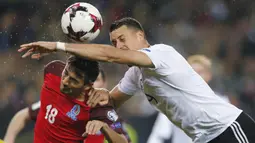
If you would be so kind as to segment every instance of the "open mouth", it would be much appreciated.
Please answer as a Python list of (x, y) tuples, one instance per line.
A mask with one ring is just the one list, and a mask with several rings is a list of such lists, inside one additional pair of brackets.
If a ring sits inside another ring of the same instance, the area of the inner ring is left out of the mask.
[(65, 94), (69, 94), (73, 91), (69, 88), (64, 88), (60, 91)]

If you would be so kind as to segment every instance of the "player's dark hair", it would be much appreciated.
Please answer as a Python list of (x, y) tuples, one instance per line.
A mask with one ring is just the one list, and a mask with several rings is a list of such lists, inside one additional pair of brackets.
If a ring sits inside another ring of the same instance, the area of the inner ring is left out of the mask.
[(110, 32), (111, 32), (121, 27), (122, 26), (127, 26), (128, 28), (132, 28), (143, 31), (144, 32), (143, 28), (140, 23), (141, 22), (139, 22), (135, 19), (130, 17), (126, 17), (121, 19), (120, 19), (113, 22), (110, 27)]
[[(95, 61), (88, 60), (84, 58), (81, 58), (77, 56), (70, 56), (67, 60), (67, 64), (70, 64), (71, 68), (72, 66), (75, 73), (76, 71), (77, 76), (82, 77), (84, 76), (84, 83), (87, 84), (95, 81), (97, 78), (99, 74), (99, 63)], [(83, 75), (79, 74), (81, 73), (85, 75)]]
[(101, 73), (101, 74), (103, 81), (107, 81), (106, 80), (105, 72), (101, 69), (100, 68), (99, 73)]

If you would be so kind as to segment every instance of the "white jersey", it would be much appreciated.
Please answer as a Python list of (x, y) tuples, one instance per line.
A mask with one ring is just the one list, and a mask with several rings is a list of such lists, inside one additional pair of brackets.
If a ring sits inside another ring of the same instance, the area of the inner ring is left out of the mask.
[(149, 101), (153, 104), (171, 120), (176, 125), (183, 129), (192, 139), (196, 143), (203, 143), (208, 142), (219, 135), (239, 116), (242, 111), (234, 106), (228, 103), (215, 94), (207, 84), (191, 67), (187, 62), (173, 47), (162, 44), (157, 44), (147, 48), (140, 50), (148, 56), (154, 64), (155, 68), (144, 68), (132, 67), (126, 72), (124, 77), (118, 85), (118, 89), (122, 92), (129, 95), (134, 95), (135, 92), (142, 89), (147, 96)]
[(190, 139), (184, 132), (169, 121), (169, 120), (164, 114), (160, 113), (159, 113), (155, 122), (151, 133), (147, 141), (147, 143), (163, 143), (170, 139), (171, 141), (171, 143), (192, 143), (191, 137)]
[(229, 103), (231, 103), (231, 102), (228, 96), (226, 95), (215, 92), (216, 95), (220, 97), (224, 100)]

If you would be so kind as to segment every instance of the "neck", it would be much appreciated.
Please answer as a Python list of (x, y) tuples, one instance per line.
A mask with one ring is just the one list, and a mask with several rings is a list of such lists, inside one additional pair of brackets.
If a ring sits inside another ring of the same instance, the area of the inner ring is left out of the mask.
[(76, 97), (76, 100), (81, 101), (82, 101), (82, 102), (86, 100), (87, 95), (91, 88), (92, 87), (87, 87), (85, 88), (84, 89), (84, 90), (80, 95)]
[(149, 48), (150, 46), (149, 42), (145, 39), (144, 40), (137, 43), (137, 47), (132, 50), (140, 50), (144, 48)]
[(145, 40), (142, 48), (140, 49), (145, 48), (149, 48), (150, 46), (150, 45), (147, 40)]

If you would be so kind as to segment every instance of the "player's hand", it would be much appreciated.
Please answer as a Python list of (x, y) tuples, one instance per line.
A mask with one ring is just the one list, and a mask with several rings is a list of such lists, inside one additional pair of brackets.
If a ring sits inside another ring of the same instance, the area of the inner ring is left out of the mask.
[(89, 121), (86, 125), (86, 129), (84, 133), (83, 132), (82, 136), (85, 137), (88, 135), (94, 135), (99, 132), (102, 128), (108, 126), (107, 124), (101, 121), (95, 120), (91, 120), (93, 121)]
[(95, 107), (98, 103), (101, 106), (107, 105), (109, 102), (110, 98), (109, 91), (107, 89), (99, 88), (95, 88), (97, 89), (92, 88), (88, 94), (89, 97), (87, 103), (90, 107)]
[(20, 52), (26, 51), (25, 55), (24, 53), (22, 57), (23, 58), (25, 58), (31, 55), (31, 58), (34, 59), (39, 59), (43, 56), (48, 55), (48, 54), (56, 51), (56, 47), (57, 43), (55, 42), (45, 42), (41, 41), (39, 42), (35, 42), (21, 45), (19, 50), (17, 51)]

